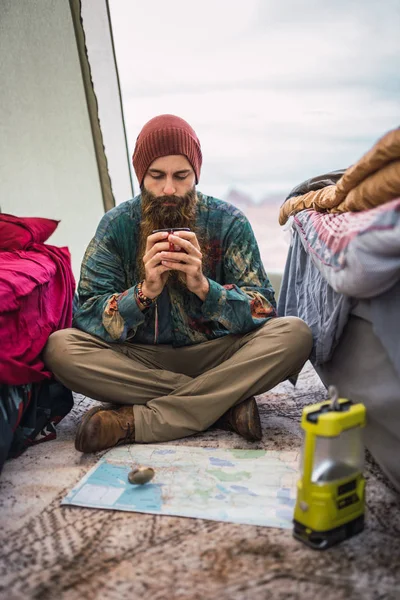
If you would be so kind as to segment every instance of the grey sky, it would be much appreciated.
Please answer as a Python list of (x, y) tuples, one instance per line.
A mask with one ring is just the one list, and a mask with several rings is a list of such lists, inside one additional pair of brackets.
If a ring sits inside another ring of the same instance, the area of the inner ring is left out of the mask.
[(222, 198), (232, 186), (258, 199), (270, 193), (286, 194), (297, 183), (320, 172), (345, 167), (359, 158), (384, 132), (400, 124), (400, 2), (396, 0), (365, 1), (317, 0), (204, 0), (197, 2), (178, 0), (143, 2), (139, 0), (109, 0), (130, 151), (143, 124), (158, 113), (173, 113), (187, 119), (197, 132), (202, 144), (204, 159), (199, 189)]

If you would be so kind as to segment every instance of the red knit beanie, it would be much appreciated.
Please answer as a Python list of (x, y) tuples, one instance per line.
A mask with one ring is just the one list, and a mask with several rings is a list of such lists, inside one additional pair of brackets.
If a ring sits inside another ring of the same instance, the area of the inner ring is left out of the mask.
[(138, 136), (132, 159), (133, 164), (140, 186), (142, 186), (144, 177), (148, 169), (154, 160), (160, 157), (170, 155), (184, 155), (190, 163), (194, 171), (196, 179), (196, 184), (198, 183), (202, 161), (202, 155), (200, 143), (195, 132), (187, 122), (181, 118), (173, 115), (165, 114), (156, 117), (147, 122), (142, 129)]

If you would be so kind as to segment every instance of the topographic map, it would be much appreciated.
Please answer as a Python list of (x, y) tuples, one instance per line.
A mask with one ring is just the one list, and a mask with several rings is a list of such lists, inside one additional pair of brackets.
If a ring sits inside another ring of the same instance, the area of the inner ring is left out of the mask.
[[(291, 528), (296, 494), (296, 482), (299, 476), (298, 467), (298, 452), (223, 449), (165, 445), (135, 445), (111, 449), (100, 460), (64, 498), (62, 504), (97, 508), (189, 517), (273, 527)], [(143, 486), (128, 483), (128, 472), (135, 466), (152, 466), (155, 470), (155, 478)]]

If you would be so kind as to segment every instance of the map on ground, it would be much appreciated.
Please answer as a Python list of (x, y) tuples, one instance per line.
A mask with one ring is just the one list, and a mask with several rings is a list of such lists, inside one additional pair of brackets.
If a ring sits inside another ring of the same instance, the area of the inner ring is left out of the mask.
[[(188, 517), (264, 526), (291, 528), (296, 494), (296, 482), (299, 476), (298, 467), (298, 452), (284, 451), (247, 450), (165, 445), (143, 445), (136, 444), (111, 449), (100, 460), (64, 498), (61, 504), (96, 508)], [(131, 485), (128, 480), (128, 472), (136, 466), (149, 466), (155, 469), (155, 478), (143, 485)]]

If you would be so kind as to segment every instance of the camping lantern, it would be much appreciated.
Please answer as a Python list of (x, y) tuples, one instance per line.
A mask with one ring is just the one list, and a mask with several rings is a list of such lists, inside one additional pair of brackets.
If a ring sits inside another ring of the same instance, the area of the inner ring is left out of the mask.
[(297, 496), (294, 517), (294, 525), (293, 536), (315, 549), (325, 549), (363, 530), (364, 524), (364, 506), (365, 480), (362, 473), (364, 460), (364, 449), (361, 432), (366, 423), (366, 409), (362, 403), (354, 404), (351, 400), (339, 398), (335, 386), (330, 386), (329, 390), (330, 400), (303, 408), (301, 425), (305, 432), (305, 436), (302, 455), (301, 477), (297, 484)]

